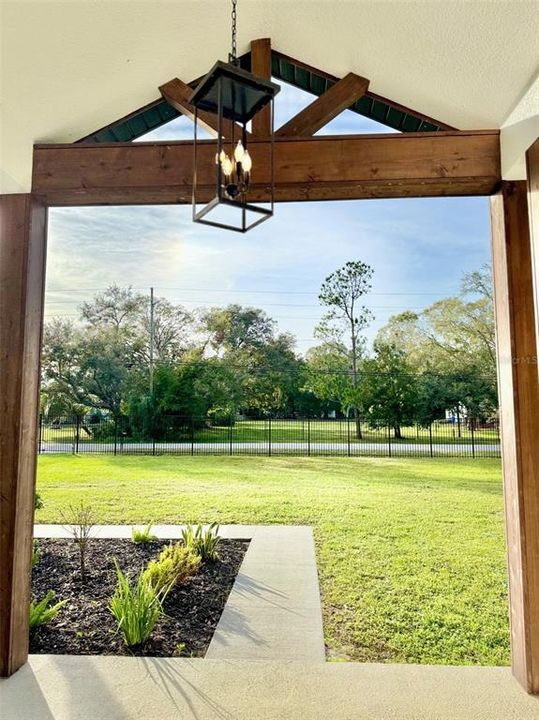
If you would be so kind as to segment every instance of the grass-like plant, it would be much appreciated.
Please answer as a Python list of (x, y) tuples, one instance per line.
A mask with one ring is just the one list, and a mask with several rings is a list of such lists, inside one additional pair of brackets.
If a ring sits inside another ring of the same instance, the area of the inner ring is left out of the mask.
[(115, 559), (118, 584), (109, 606), (111, 613), (115, 618), (125, 643), (129, 647), (136, 647), (142, 645), (148, 638), (157, 622), (163, 614), (163, 601), (170, 588), (166, 587), (159, 589), (154, 586), (144, 572), (140, 573), (135, 582), (131, 583), (129, 575), (123, 573)]
[(40, 546), (38, 540), (34, 539), (33, 542), (31, 566), (33, 568), (37, 565), (41, 557), (41, 551)]
[(81, 501), (79, 506), (70, 505), (67, 510), (61, 513), (65, 528), (72, 536), (78, 546), (79, 551), (81, 575), (82, 584), (86, 582), (86, 561), (88, 545), (92, 529), (96, 522), (95, 514), (92, 508)]
[(218, 545), (220, 541), (219, 530), (219, 524), (213, 521), (206, 530), (200, 524), (195, 527), (190, 526), (182, 530), (182, 536), (185, 546), (191, 548), (200, 557), (203, 562), (213, 562), (219, 559), (218, 550)]
[(132, 539), (133, 543), (138, 545), (151, 543), (157, 540), (156, 536), (152, 534), (152, 522), (142, 529), (132, 528)]
[(169, 543), (161, 552), (157, 560), (151, 560), (144, 571), (143, 574), (148, 581), (156, 590), (169, 589), (186, 578), (195, 574), (198, 570), (201, 563), (201, 559), (191, 547), (178, 543)]
[(29, 625), (31, 629), (47, 623), (54, 618), (62, 607), (66, 604), (67, 600), (63, 600), (51, 606), (51, 602), (55, 599), (55, 592), (50, 590), (43, 599), (37, 602), (33, 600), (31, 601), (29, 611)]

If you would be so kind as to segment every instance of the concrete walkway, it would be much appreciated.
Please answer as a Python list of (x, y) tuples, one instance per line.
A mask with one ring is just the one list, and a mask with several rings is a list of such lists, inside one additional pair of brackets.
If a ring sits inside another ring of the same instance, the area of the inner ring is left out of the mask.
[(0, 681), (0, 717), (4, 720), (162, 720), (536, 720), (539, 716), (539, 699), (526, 695), (512, 678), (508, 668), (498, 668), (327, 663), (302, 664), (227, 660), (48, 656), (31, 656), (30, 663), (8, 680)]
[[(325, 654), (319, 586), (313, 537), (311, 528), (302, 526), (259, 526), (225, 525), (220, 528), (220, 536), (229, 539), (249, 539), (250, 543), (206, 656), (213, 659), (272, 660), (286, 662), (324, 662)], [(131, 538), (132, 525), (104, 525), (95, 527), (92, 532), (95, 538)], [(72, 536), (66, 527), (59, 525), (36, 525), (33, 533), (36, 538)], [(181, 537), (181, 525), (155, 525), (151, 530), (158, 538), (173, 539)]]
[(258, 528), (252, 540), (206, 655), (207, 659), (239, 659), (308, 662), (325, 662), (325, 656), (319, 586), (312, 530), (308, 527), (288, 526), (269, 526)]

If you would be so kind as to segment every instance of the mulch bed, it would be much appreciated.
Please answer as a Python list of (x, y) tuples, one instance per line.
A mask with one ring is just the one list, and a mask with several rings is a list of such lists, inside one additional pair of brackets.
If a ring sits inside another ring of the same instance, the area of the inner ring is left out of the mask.
[(143, 545), (134, 545), (130, 540), (90, 539), (88, 548), (86, 584), (81, 584), (78, 548), (73, 540), (59, 539), (39, 540), (42, 555), (32, 574), (32, 593), (39, 600), (50, 590), (57, 592), (54, 602), (64, 599), (69, 600), (53, 620), (32, 630), (30, 634), (30, 653), (41, 653), (87, 655), (139, 655), (163, 657), (178, 656), (203, 656), (210, 642), (248, 546), (249, 541), (221, 540), (219, 547), (219, 562), (202, 564), (198, 574), (172, 589), (164, 604), (166, 616), (158, 622), (145, 646), (133, 652), (124, 645), (108, 606), (116, 585), (115, 557), (122, 570), (134, 576), (141, 571), (149, 560), (156, 557), (167, 541), (159, 541)]

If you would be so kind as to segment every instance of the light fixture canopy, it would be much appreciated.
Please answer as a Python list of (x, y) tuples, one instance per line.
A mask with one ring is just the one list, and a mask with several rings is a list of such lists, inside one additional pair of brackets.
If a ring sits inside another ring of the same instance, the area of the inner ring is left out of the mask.
[[(261, 78), (241, 68), (235, 56), (235, 2), (233, 2), (232, 52), (227, 63), (218, 60), (191, 95), (190, 101), (194, 108), (193, 221), (200, 223), (244, 233), (273, 216), (274, 196), (274, 99), (281, 87), (265, 78)], [(270, 133), (259, 146), (252, 158), (247, 126), (256, 114), (270, 105)], [(217, 143), (198, 139), (198, 117), (202, 112), (215, 114), (217, 121)], [(214, 187), (211, 192), (213, 198), (207, 203), (209, 162), (215, 167)], [(256, 176), (256, 193), (252, 192), (253, 176)], [(249, 192), (256, 197), (256, 203), (249, 199)], [(209, 143), (214, 151), (210, 156), (207, 149)]]

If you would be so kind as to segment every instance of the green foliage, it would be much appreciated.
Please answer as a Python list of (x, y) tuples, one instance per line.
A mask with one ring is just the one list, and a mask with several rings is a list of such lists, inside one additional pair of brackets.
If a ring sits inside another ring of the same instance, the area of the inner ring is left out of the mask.
[(495, 416), (498, 403), (497, 397), (494, 317), (490, 270), (486, 265), (479, 270), (463, 276), (460, 295), (439, 300), (420, 313), (405, 312), (393, 317), (378, 333), (376, 343), (393, 345), (404, 353), (407, 361), (416, 369), (421, 387), (417, 418), (419, 422), (426, 423), (442, 415), (446, 409), (456, 410), (461, 405), (476, 419), (487, 420)]
[(54, 591), (50, 590), (42, 600), (38, 602), (34, 600), (31, 601), (29, 611), (29, 625), (30, 629), (34, 628), (40, 625), (46, 624), (56, 616), (61, 608), (67, 603), (67, 600), (63, 600), (51, 606), (50, 604), (56, 596)]
[(190, 549), (204, 562), (213, 562), (218, 560), (218, 545), (220, 541), (219, 530), (219, 524), (213, 521), (205, 531), (201, 523), (195, 527), (189, 526), (182, 530), (182, 537), (185, 547)]
[(375, 347), (375, 358), (365, 362), (363, 366), (364, 375), (361, 384), (361, 395), (363, 404), (367, 411), (368, 422), (374, 427), (392, 427), (396, 438), (400, 438), (402, 426), (414, 422), (418, 399), (417, 383), (414, 369), (407, 363), (404, 352), (394, 345), (378, 343)]
[(191, 547), (177, 543), (170, 543), (161, 552), (157, 560), (151, 560), (148, 564), (143, 573), (144, 577), (150, 585), (158, 591), (169, 589), (175, 585), (196, 573), (200, 567), (201, 559), (194, 551)]
[(31, 565), (32, 568), (36, 567), (41, 557), (41, 551), (40, 546), (38, 540), (34, 539), (33, 542), (32, 552)]
[(35, 510), (39, 510), (43, 508), (44, 504), (41, 496), (39, 492), (36, 492), (34, 498), (34, 508)]
[(150, 581), (145, 572), (140, 573), (135, 582), (131, 583), (129, 575), (123, 573), (115, 559), (115, 563), (118, 582), (115, 592), (110, 602), (109, 608), (117, 623), (125, 643), (129, 647), (136, 647), (142, 645), (149, 637), (156, 623), (163, 616), (163, 601), (171, 586), (167, 586), (157, 589)]
[(147, 544), (153, 542), (157, 540), (156, 536), (152, 534), (152, 524), (150, 523), (144, 529), (134, 528), (132, 530), (132, 540), (134, 544), (138, 545)]

